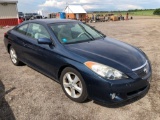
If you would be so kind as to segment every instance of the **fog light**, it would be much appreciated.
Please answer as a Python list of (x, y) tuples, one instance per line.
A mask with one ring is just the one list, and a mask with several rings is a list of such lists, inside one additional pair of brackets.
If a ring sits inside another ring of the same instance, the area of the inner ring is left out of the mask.
[(112, 100), (113, 99), (116, 97), (116, 93), (111, 93), (110, 95)]

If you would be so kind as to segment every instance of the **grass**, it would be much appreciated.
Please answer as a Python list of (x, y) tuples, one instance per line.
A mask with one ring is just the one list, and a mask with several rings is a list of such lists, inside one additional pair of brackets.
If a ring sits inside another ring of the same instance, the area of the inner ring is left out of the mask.
[[(139, 10), (137, 11), (132, 11), (134, 12), (130, 11), (129, 12), (128, 11), (129, 15), (136, 16), (155, 16), (153, 14), (154, 10)], [(122, 12), (123, 15), (127, 14), (125, 13), (127, 12)]]
[(123, 16), (126, 15), (127, 12), (128, 12), (130, 16), (155, 16), (153, 14), (154, 10), (134, 10), (132, 11), (131, 9), (130, 11), (115, 11), (111, 12), (113, 11), (109, 12), (97, 12), (94, 14), (104, 15), (108, 13), (112, 13), (116, 15), (122, 14)]

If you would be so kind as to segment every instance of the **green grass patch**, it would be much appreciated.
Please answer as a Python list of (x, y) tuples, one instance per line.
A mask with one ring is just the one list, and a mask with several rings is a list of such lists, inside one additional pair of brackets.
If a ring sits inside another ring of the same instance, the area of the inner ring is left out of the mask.
[[(141, 10), (139, 11), (132, 11), (134, 12), (130, 11), (129, 12), (128, 11), (129, 15), (134, 16), (153, 16), (153, 14), (154, 10)], [(123, 15), (127, 14), (125, 13), (127, 12), (122, 12)]]
[(104, 12), (106, 11), (101, 12), (103, 11), (99, 12), (98, 11), (93, 13), (96, 13), (94, 14), (104, 15), (110, 13), (112, 13), (116, 15), (122, 14), (123, 16), (126, 15), (127, 11), (128, 12), (130, 16), (154, 16), (153, 12), (156, 10), (152, 9), (149, 9), (151, 10), (136, 10), (122, 11), (108, 11)]

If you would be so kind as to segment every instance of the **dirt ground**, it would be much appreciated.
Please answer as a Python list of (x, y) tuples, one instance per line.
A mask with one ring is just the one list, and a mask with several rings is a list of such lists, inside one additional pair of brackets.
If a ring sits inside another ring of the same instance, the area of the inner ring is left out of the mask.
[(120, 107), (115, 108), (111, 108), (103, 105), (98, 104), (92, 101), (80, 104), (72, 101), (66, 97), (61, 88), (60, 85), (49, 78), (41, 74), (27, 66), (23, 66), (17, 67), (12, 64), (3, 43), (3, 38), (4, 32), (9, 29), (0, 29), (0, 79), (3, 83), (5, 87), (6, 95), (2, 105), (0, 108), (0, 119), (13, 120), (15, 119), (20, 120), (70, 120), (76, 120), (74, 119), (83, 120), (133, 120), (160, 120), (160, 46), (160, 19), (157, 18), (153, 19), (148, 18), (142, 19), (135, 19), (127, 21), (110, 22), (100, 23), (92, 23), (90, 24), (104, 33), (108, 36), (126, 42), (135, 46), (143, 50), (148, 56), (152, 64), (153, 74), (152, 78), (151, 87), (147, 95), (141, 99)]

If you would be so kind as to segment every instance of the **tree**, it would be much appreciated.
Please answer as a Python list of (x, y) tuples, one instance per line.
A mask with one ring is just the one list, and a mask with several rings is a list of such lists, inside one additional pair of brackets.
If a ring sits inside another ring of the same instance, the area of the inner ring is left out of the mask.
[(158, 9), (157, 9), (152, 13), (155, 15), (160, 15), (160, 8)]

